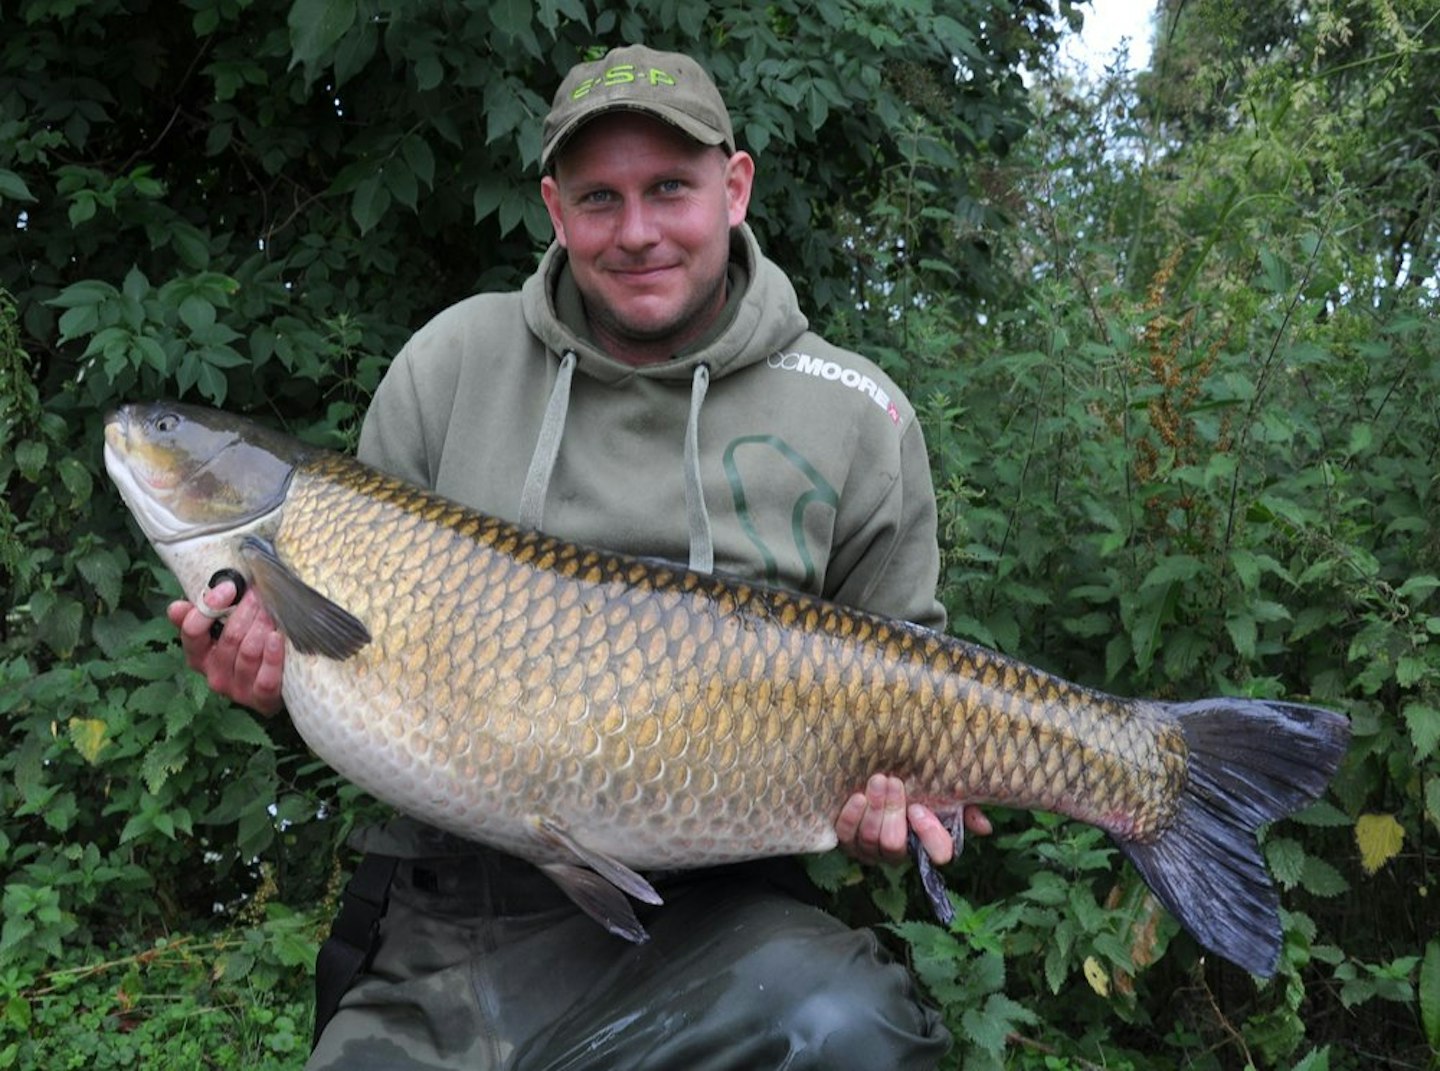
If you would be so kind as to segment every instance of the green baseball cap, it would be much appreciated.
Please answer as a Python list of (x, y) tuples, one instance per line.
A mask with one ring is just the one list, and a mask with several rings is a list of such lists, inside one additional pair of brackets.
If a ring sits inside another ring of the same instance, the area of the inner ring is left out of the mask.
[(559, 149), (585, 123), (599, 115), (614, 111), (633, 111), (652, 115), (670, 124), (704, 145), (723, 146), (732, 154), (736, 149), (729, 111), (712, 79), (696, 61), (682, 54), (658, 51), (639, 44), (610, 50), (602, 59), (575, 65), (562, 81), (543, 124), (540, 169), (548, 172)]

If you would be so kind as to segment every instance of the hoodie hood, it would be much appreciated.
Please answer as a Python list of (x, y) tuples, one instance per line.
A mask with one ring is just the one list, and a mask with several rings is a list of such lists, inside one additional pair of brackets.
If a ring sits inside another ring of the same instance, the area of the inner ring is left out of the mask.
[(545, 505), (565, 430), (574, 373), (578, 372), (612, 386), (637, 378), (690, 384), (690, 407), (683, 443), (683, 464), (690, 567), (708, 573), (714, 568), (714, 546), (709, 515), (702, 489), (699, 432), (701, 413), (711, 381), (768, 358), (805, 332), (809, 323), (800, 311), (794, 289), (782, 271), (760, 253), (752, 232), (744, 223), (731, 234), (730, 293), (716, 325), (693, 347), (667, 361), (636, 366), (616, 359), (585, 338), (572, 325), (584, 315), (579, 307), (567, 316), (561, 311), (567, 300), (578, 306), (578, 295), (566, 296), (568, 253), (555, 242), (547, 252), (538, 270), (522, 288), (522, 309), (528, 328), (560, 362), (522, 490), (519, 513), (520, 522), (537, 528), (543, 525)]
[(692, 381), (697, 367), (705, 364), (712, 379), (760, 361), (789, 344), (809, 328), (791, 284), (781, 269), (762, 255), (748, 224), (740, 225), (731, 234), (731, 291), (718, 326), (695, 346), (668, 361), (636, 366), (616, 359), (568, 325), (562, 315), (562, 289), (568, 277), (568, 253), (557, 243), (552, 243), (535, 274), (522, 287), (523, 312), (528, 328), (556, 358), (574, 352), (577, 372), (610, 384), (635, 376), (665, 381)]

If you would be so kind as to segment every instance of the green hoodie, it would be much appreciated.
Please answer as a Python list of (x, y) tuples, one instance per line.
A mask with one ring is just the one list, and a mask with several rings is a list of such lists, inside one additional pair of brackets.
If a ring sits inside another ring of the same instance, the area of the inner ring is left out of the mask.
[(871, 362), (811, 334), (786, 275), (761, 255), (749, 229), (742, 226), (733, 235), (729, 301), (715, 331), (668, 362), (635, 367), (609, 357), (590, 340), (563, 249), (553, 245), (519, 293), (477, 295), (440, 313), (403, 347), (376, 393), (362, 431), (358, 455), (367, 462), (475, 508), (588, 545), (657, 557), (801, 590), (885, 615), (943, 628), (945, 613), (935, 597), (938, 568), (935, 507), (924, 441), (913, 410), (892, 381)]

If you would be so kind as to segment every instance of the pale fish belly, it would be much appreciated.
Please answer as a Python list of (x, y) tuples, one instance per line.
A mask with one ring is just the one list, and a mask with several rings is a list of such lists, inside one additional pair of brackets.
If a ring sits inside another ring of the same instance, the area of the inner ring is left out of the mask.
[[(777, 814), (761, 800), (765, 772), (753, 767), (727, 780), (706, 764), (675, 754), (675, 740), (656, 739), (649, 748), (637, 748), (626, 737), (624, 719), (606, 718), (614, 732), (598, 733), (588, 717), (572, 724), (549, 711), (531, 717), (483, 715), (478, 701), (445, 717), (428, 712), (423, 695), (400, 696), (386, 686), (367, 691), (364, 658), (345, 663), (297, 653), (288, 649), (284, 689), (288, 714), (308, 746), (339, 774), (404, 813), (452, 833), (540, 863), (567, 859), (535, 834), (538, 819), (557, 820), (579, 841), (638, 869), (692, 868), (759, 857), (826, 850), (836, 844), (829, 802), (794, 802), (795, 792), (783, 793), (790, 806)], [(496, 732), (492, 722), (511, 727), (510, 732)], [(708, 755), (710, 748), (702, 743), (694, 750)]]

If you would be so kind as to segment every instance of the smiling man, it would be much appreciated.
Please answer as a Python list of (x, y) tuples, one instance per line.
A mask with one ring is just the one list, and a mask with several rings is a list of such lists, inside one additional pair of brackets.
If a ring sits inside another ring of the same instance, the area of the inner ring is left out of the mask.
[[(374, 398), (361, 435), (360, 459), (466, 504), (585, 544), (665, 558), (808, 592), (874, 612), (941, 628), (934, 500), (921, 430), (903, 394), (874, 364), (811, 333), (788, 278), (760, 253), (746, 220), (756, 162), (736, 145), (730, 117), (714, 83), (691, 58), (632, 45), (571, 70), (543, 127), (541, 192), (556, 234), (537, 271), (518, 293), (478, 295), (438, 314), (398, 354)], [(529, 864), (401, 818), (357, 838), (365, 853), (317, 967), (318, 1039), (309, 1068), (909, 1069), (934, 1067), (948, 1042), (944, 1029), (868, 931), (853, 931), (808, 903), (792, 860), (652, 877), (666, 904), (641, 916), (652, 940), (632, 946), (604, 932)], [(189, 660), (218, 691), (267, 713), (279, 710), (285, 647), (249, 593), (217, 639), (204, 612), (183, 601), (170, 608)], [(879, 771), (848, 800), (835, 800), (837, 842), (862, 862), (902, 859), (909, 831), (943, 864), (954, 850), (949, 831), (927, 807), (907, 803), (901, 780)], [(206, 597), (224, 607), (235, 594), (227, 582)], [(966, 825), (984, 833), (984, 816), (968, 810)]]

